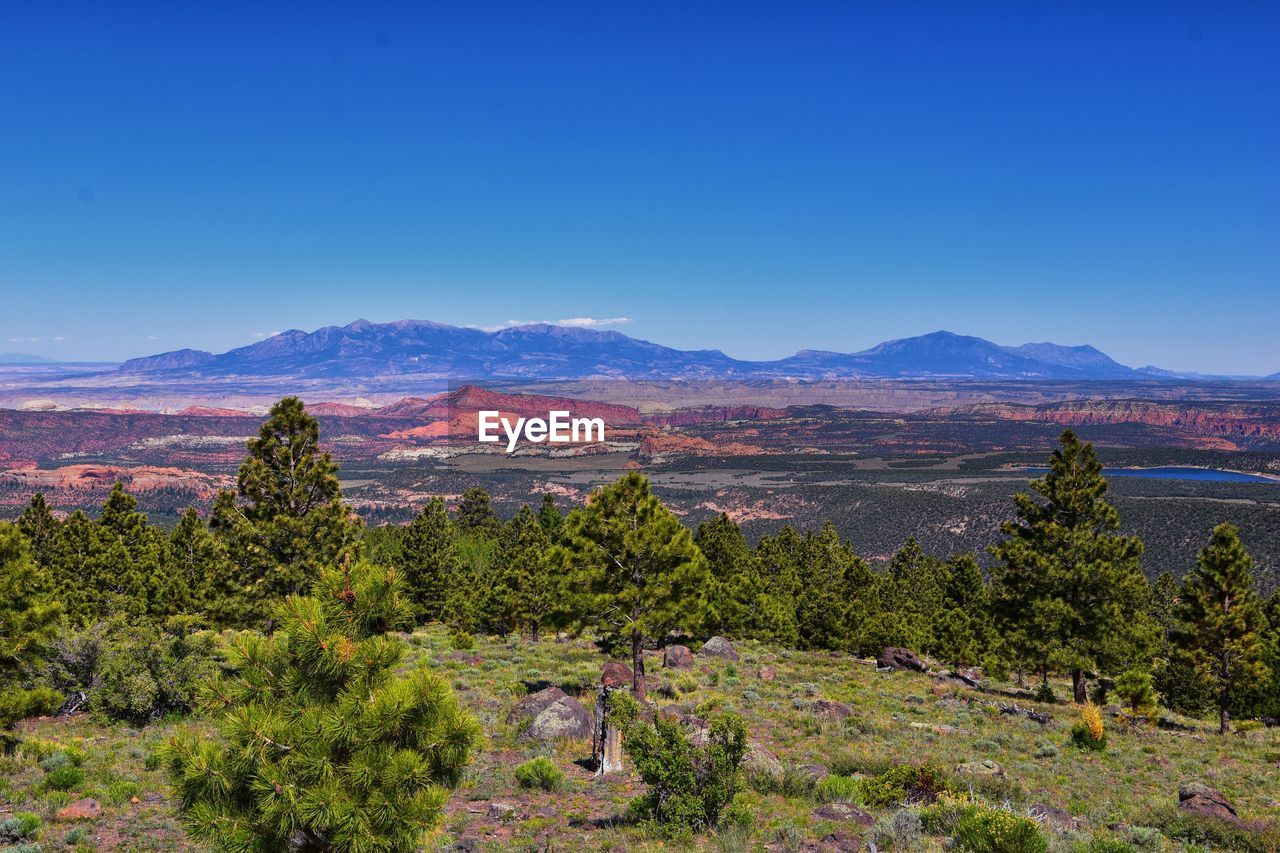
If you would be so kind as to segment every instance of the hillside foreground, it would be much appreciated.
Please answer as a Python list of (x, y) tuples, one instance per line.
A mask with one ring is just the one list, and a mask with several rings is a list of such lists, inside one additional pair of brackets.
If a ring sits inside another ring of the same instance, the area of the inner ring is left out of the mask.
[[(1109, 746), (1099, 753), (1073, 747), (1070, 731), (1078, 712), (1067, 702), (1041, 703), (1010, 685), (982, 681), (977, 689), (939, 669), (926, 673), (878, 670), (874, 662), (839, 653), (791, 651), (748, 641), (734, 643), (739, 661), (696, 653), (688, 667), (663, 667), (661, 652), (650, 652), (651, 699), (659, 709), (697, 719), (715, 710), (736, 710), (746, 718), (752, 744), (733, 822), (706, 836), (666, 838), (624, 819), (627, 802), (644, 789), (630, 772), (596, 778), (590, 768), (590, 739), (541, 742), (530, 738), (529, 721), (511, 714), (521, 697), (554, 685), (591, 708), (606, 656), (585, 639), (475, 638), (475, 649), (454, 650), (448, 630), (432, 625), (403, 636), (411, 646), (408, 665), (425, 660), (448, 674), (463, 701), (484, 726), (485, 742), (449, 803), (445, 825), (432, 843), (439, 850), (871, 849), (947, 850), (949, 803), (971, 799), (1038, 820), (1053, 850), (1276, 850), (1280, 837), (1272, 822), (1280, 811), (1280, 729), (1249, 728), (1221, 738), (1202, 722), (1165, 715), (1156, 723), (1105, 713)], [(140, 729), (77, 715), (25, 721), (19, 752), (0, 761), (0, 818), (31, 811), (42, 818), (41, 849), (198, 849), (185, 838), (155, 751), (178, 726), (203, 723), (163, 720)], [(933, 805), (864, 806), (854, 786), (819, 782), (828, 774), (867, 779), (898, 763), (931, 764), (947, 770), (952, 791)], [(1223, 794), (1238, 811), (1238, 820), (1203, 819), (1179, 809), (1179, 790), (1198, 782)], [(83, 754), (83, 781), (66, 791), (46, 790), (41, 759), (68, 749)], [(560, 791), (521, 788), (514, 776), (518, 763), (547, 755), (566, 776)], [(86, 796), (99, 801), (101, 813), (77, 819), (58, 818), (59, 810)], [(1045, 724), (1011, 709), (1051, 715)], [(1069, 685), (1053, 683), (1058, 696), (1070, 696)]]

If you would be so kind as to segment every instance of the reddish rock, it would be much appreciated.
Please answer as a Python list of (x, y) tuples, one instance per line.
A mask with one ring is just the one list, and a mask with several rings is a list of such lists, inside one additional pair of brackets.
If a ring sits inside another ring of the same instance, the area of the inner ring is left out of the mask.
[(1062, 809), (1057, 807), (1042, 805), (1033, 805), (1028, 810), (1027, 814), (1034, 819), (1063, 831), (1070, 831), (1075, 832), (1082, 831), (1085, 827), (1084, 822)]
[(446, 655), (445, 659), (451, 661), (460, 662), (470, 666), (478, 666), (484, 663), (484, 658), (478, 655), (461, 650), (455, 650)]
[(1236, 440), (1241, 438), (1272, 439), (1280, 435), (1280, 426), (1274, 403), (1199, 402), (1195, 403), (1133, 400), (1080, 400), (1025, 406), (1002, 403), (978, 404), (967, 409), (1007, 420), (1048, 422), (1062, 426), (1089, 426), (1133, 423), (1173, 428), (1192, 437), (1203, 437), (1196, 445), (1207, 449), (1240, 450)]
[(687, 647), (682, 645), (667, 646), (663, 654), (663, 663), (664, 667), (685, 669), (693, 667), (694, 663), (693, 655)]
[(103, 812), (101, 805), (95, 798), (82, 798), (72, 802), (58, 811), (56, 815), (56, 819), (72, 821), (77, 820), (93, 819), (101, 816)]
[(815, 784), (819, 783), (831, 775), (829, 769), (823, 764), (803, 764), (796, 767), (795, 771), (798, 776), (808, 780)]
[(880, 652), (877, 658), (877, 667), (886, 668), (896, 670), (912, 670), (920, 672), (926, 672), (928, 668), (912, 650), (899, 647), (887, 647)]
[(855, 714), (853, 708), (848, 704), (832, 700), (818, 699), (812, 703), (811, 708), (815, 716), (842, 722)]
[(632, 669), (620, 662), (610, 661), (604, 665), (601, 677), (601, 685), (607, 688), (630, 686), (635, 678)]
[(862, 839), (858, 836), (843, 830), (839, 830), (829, 834), (822, 839), (822, 850), (831, 851), (837, 851), (837, 853), (854, 853), (863, 849)]
[(1200, 783), (1192, 782), (1182, 786), (1179, 791), (1179, 809), (1197, 815), (1233, 821), (1239, 821), (1234, 805), (1219, 791)]

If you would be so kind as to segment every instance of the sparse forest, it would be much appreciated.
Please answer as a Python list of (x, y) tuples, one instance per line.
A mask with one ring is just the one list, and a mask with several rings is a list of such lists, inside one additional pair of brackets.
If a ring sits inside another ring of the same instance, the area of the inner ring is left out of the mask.
[[(69, 807), (128, 809), (129, 778), (88, 780), (82, 748), (57, 741), (56, 726), (23, 722), (40, 716), (167, 732), (143, 760), (178, 822), (166, 839), (224, 850), (411, 850), (460, 842), (449, 806), (488, 739), (500, 740), (521, 706), (553, 688), (588, 715), (603, 662), (624, 663), (626, 695), (609, 717), (621, 732), (634, 802), (599, 825), (618, 846), (695, 842), (798, 849), (807, 840), (835, 846), (857, 834), (884, 849), (924, 849), (945, 843), (969, 850), (1275, 849), (1280, 832), (1265, 816), (1184, 809), (1157, 819), (1119, 813), (1103, 824), (1027, 813), (1013, 768), (955, 769), (903, 752), (815, 770), (768, 766), (761, 696), (787, 666), (811, 673), (822, 658), (837, 662), (832, 687), (889, 669), (934, 669), (938, 703), (964, 690), (969, 730), (984, 703), (998, 709), (986, 738), (999, 742), (1002, 719), (1043, 729), (1036, 714), (1080, 722), (1059, 744), (1039, 734), (1047, 761), (1101, 761), (1114, 728), (1159, 760), (1164, 743), (1193, 738), (1226, 756), (1261, 737), (1273, 783), (1279, 746), (1270, 727), (1280, 715), (1280, 593), (1260, 596), (1247, 543), (1230, 524), (1202, 531), (1203, 551), (1182, 582), (1167, 573), (1150, 582), (1141, 571), (1142, 541), (1124, 534), (1095, 450), (1068, 430), (988, 554), (931, 554), (910, 537), (884, 566), (872, 567), (830, 523), (806, 531), (783, 526), (752, 543), (726, 514), (688, 528), (635, 472), (595, 491), (584, 506), (560, 507), (552, 495), (501, 519), (483, 489), (470, 489), (452, 506), (433, 498), (405, 525), (368, 526), (343, 503), (335, 463), (320, 447), (319, 424), (294, 397), (277, 403), (249, 447), (233, 488), (219, 494), (207, 519), (191, 509), (168, 531), (150, 523), (135, 497), (117, 484), (95, 518), (79, 511), (58, 519), (37, 493), (16, 523), (0, 525), (0, 738), (0, 845), (78, 846)], [(508, 676), (506, 691), (474, 706), (475, 687), (457, 672), (516, 648), (554, 656), (561, 647), (585, 655), (575, 680), (550, 680), (534, 666)], [(811, 683), (777, 706), (776, 717), (809, 719), (811, 739), (873, 737), (879, 723)], [(546, 745), (514, 786), (552, 791), (589, 751)], [(760, 816), (764, 796), (817, 807), (803, 822), (771, 825)], [(735, 645), (759, 660), (749, 680)], [(935, 739), (957, 724), (919, 723)], [(730, 694), (698, 699), (699, 683)], [(538, 743), (585, 742), (582, 732)], [(510, 831), (486, 842), (501, 850)]]

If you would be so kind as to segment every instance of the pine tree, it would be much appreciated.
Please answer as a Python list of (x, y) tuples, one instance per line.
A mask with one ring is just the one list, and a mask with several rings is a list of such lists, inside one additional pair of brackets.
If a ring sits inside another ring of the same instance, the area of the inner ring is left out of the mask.
[(102, 549), (100, 542), (103, 536), (99, 527), (80, 510), (75, 510), (59, 527), (48, 547), (48, 562), (56, 599), (62, 603), (67, 616), (73, 623), (80, 624), (95, 619), (105, 611), (101, 601), (102, 591), (96, 585), (104, 572), (98, 571)]
[(1176, 613), (1177, 623), (1173, 636), (1179, 650), (1211, 677), (1216, 687), (1220, 734), (1228, 733), (1233, 696), (1236, 691), (1247, 690), (1265, 680), (1269, 674), (1264, 659), (1263, 633), (1267, 624), (1262, 604), (1255, 590), (1252, 572), (1253, 561), (1241, 542), (1236, 528), (1228, 523), (1214, 528), (1209, 544), (1200, 552), (1196, 568), (1184, 578), (1183, 591)]
[(401, 543), (399, 568), (420, 623), (445, 620), (447, 603), (458, 581), (460, 568), (455, 525), (450, 519), (442, 499), (432, 498), (404, 531)]
[(818, 533), (809, 530), (803, 538), (800, 553), (798, 583), (796, 591), (796, 616), (800, 648), (848, 649), (853, 646), (861, 625), (867, 616), (865, 592), (875, 587), (876, 583), (867, 566), (840, 537), (833, 524), (826, 521)]
[(137, 511), (137, 501), (117, 482), (107, 498), (97, 522), (77, 510), (55, 529), (46, 545), (47, 563), (57, 599), (63, 604), (67, 615), (74, 623), (87, 623), (118, 614), (138, 618), (155, 615), (160, 588), (166, 581), (163, 535), (149, 525), (145, 515)]
[(529, 506), (524, 506), (510, 523), (506, 544), (500, 557), (510, 602), (510, 613), (515, 623), (525, 626), (534, 642), (539, 640), (543, 629), (563, 615), (566, 594), (563, 577), (552, 550), (552, 540), (538, 517)]
[[(959, 664), (970, 664), (999, 656), (1000, 641), (991, 617), (989, 591), (976, 558), (968, 553), (952, 557), (946, 565), (943, 624), (947, 627), (934, 631), (939, 640), (938, 654), (945, 660)], [(972, 642), (971, 646), (965, 639), (966, 635)]]
[(12, 734), (13, 724), (18, 720), (56, 708), (62, 697), (48, 688), (30, 686), (26, 681), (52, 642), (60, 609), (52, 600), (48, 575), (31, 557), (28, 544), (20, 530), (12, 524), (0, 523), (0, 751), (11, 752), (17, 741)]
[(57, 534), (60, 523), (49, 510), (43, 493), (37, 492), (32, 496), (28, 505), (18, 519), (17, 526), (28, 541), (33, 558), (43, 567), (48, 567), (54, 540)]
[(472, 487), (464, 491), (460, 499), (457, 510), (457, 525), (464, 533), (487, 537), (496, 537), (501, 526), (501, 522), (493, 510), (489, 494), (481, 487)]
[(165, 604), (166, 588), (172, 580), (164, 564), (165, 540), (160, 531), (150, 525), (146, 515), (139, 511), (137, 499), (125, 491), (121, 483), (116, 483), (104, 504), (98, 522), (102, 535), (98, 541), (105, 549), (102, 566), (108, 574), (98, 582), (113, 592), (109, 606), (112, 611), (161, 617), (169, 615)]
[(403, 597), (395, 570), (363, 564), (322, 571), (312, 596), (291, 596), (276, 608), (277, 630), (269, 637), (244, 631), (227, 647), (229, 674), (218, 677), (202, 695), (204, 710), (217, 714), (218, 741), (206, 739), (190, 729), (177, 734), (167, 746), (167, 760), (180, 811), (194, 839), (219, 850), (406, 851), (420, 849), (441, 821), (449, 787), (455, 786), (481, 736), (479, 725), (458, 703), (446, 679), (420, 667), (397, 675), (407, 646), (385, 632), (410, 623), (412, 607)]
[(1149, 660), (1157, 633), (1147, 611), (1151, 591), (1139, 566), (1143, 546), (1139, 540), (1117, 534), (1119, 514), (1105, 499), (1107, 484), (1092, 448), (1068, 430), (1063, 433), (1045, 476), (1030, 483), (1034, 494), (1015, 495), (1017, 519), (1001, 526), (1006, 538), (990, 550), (999, 562), (993, 569), (994, 587), (993, 605), (1001, 631), (1023, 661), (1029, 662), (1043, 674), (1051, 667), (1071, 672), (1075, 701), (1086, 702), (1085, 673), (1092, 669), (1119, 671)]
[(947, 564), (946, 581), (944, 593), (944, 605), (949, 608), (958, 608), (972, 615), (985, 613), (990, 603), (989, 592), (980, 567), (974, 555), (967, 553), (952, 557)]
[(633, 692), (642, 700), (646, 691), (643, 652), (645, 644), (661, 640), (674, 629), (698, 626), (705, 607), (704, 593), (709, 577), (706, 561), (688, 531), (652, 492), (647, 477), (633, 472), (594, 492), (586, 506), (575, 510), (566, 518), (559, 558), (569, 577), (568, 586), (580, 599), (574, 609), (580, 624), (593, 628), (601, 637), (629, 643), (633, 665)]
[(763, 585), (755, 566), (754, 556), (739, 526), (725, 514), (721, 514), (700, 524), (693, 539), (706, 558), (710, 574), (707, 612), (703, 627), (705, 634), (740, 637), (755, 636), (756, 607)]
[(248, 455), (238, 471), (236, 493), (221, 492), (215, 501), (210, 525), (224, 541), (240, 575), (237, 585), (244, 593), (239, 616), (246, 623), (264, 615), (275, 600), (307, 590), (324, 566), (335, 564), (356, 552), (360, 526), (342, 503), (335, 462), (319, 448), (319, 423), (296, 397), (286, 397), (273, 406), (257, 437), (248, 441)]
[(903, 619), (911, 636), (915, 637), (921, 651), (936, 652), (934, 628), (942, 620), (949, 574), (943, 561), (925, 553), (913, 535), (894, 555), (890, 563), (888, 577), (882, 587), (882, 605), (884, 609), (899, 614)]
[(201, 613), (213, 617), (215, 622), (221, 623), (221, 599), (235, 594), (224, 586), (230, 574), (230, 565), (221, 542), (210, 531), (195, 509), (189, 507), (181, 516), (179, 521), (169, 536), (166, 549), (167, 583), (160, 590), (161, 599), (157, 609), (161, 615), (168, 616), (183, 613)]
[(553, 494), (548, 492), (543, 494), (538, 515), (538, 519), (546, 534), (553, 540), (558, 536), (564, 518), (557, 505)]
[(754, 564), (762, 585), (762, 594), (757, 598), (753, 633), (757, 639), (771, 641), (783, 646), (794, 647), (799, 644), (799, 624), (797, 620), (797, 597), (800, 587), (800, 567), (803, 556), (804, 539), (789, 525), (785, 525), (777, 535), (761, 537), (754, 552)]

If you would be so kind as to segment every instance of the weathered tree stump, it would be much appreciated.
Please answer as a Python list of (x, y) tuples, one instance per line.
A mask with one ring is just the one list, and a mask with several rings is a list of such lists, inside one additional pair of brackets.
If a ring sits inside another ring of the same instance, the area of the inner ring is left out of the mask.
[(623, 771), (622, 734), (620, 730), (609, 723), (608, 716), (611, 706), (611, 697), (619, 691), (630, 690), (631, 672), (622, 664), (612, 662), (604, 667), (598, 692), (594, 715), (593, 742), (593, 758), (595, 765), (595, 775), (599, 776)]

